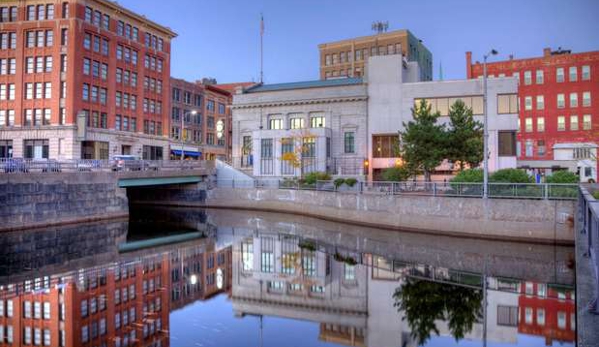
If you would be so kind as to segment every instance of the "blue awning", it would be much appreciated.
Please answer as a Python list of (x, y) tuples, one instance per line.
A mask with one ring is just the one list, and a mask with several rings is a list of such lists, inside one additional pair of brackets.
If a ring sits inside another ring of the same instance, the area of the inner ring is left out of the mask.
[[(184, 155), (186, 156), (195, 157), (199, 157), (201, 154), (201, 152), (191, 151), (184, 151)], [(181, 150), (176, 150), (172, 149), (171, 152), (172, 154), (180, 156), (181, 154)]]

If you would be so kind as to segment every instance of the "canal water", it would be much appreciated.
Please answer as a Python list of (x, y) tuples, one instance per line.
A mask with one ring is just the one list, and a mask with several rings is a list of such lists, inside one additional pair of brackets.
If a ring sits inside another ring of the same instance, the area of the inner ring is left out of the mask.
[(224, 209), (144, 208), (131, 208), (131, 219), (2, 234), (0, 241), (0, 345), (97, 346), (302, 346), (575, 346), (576, 328), (573, 259), (574, 249), (570, 247), (479, 240), (408, 233), (361, 227), (298, 216)]

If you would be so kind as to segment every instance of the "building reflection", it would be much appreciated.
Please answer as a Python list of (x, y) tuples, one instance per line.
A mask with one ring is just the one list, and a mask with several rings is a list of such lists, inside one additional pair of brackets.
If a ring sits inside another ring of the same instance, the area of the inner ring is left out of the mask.
[(67, 271), (51, 275), (29, 278), (16, 282), (0, 285), (0, 346), (108, 346), (112, 347), (139, 346), (149, 346), (156, 347), (169, 346), (169, 313), (197, 300), (204, 300), (220, 293), (229, 293), (231, 286), (231, 247), (216, 250), (214, 239), (201, 239), (183, 244), (141, 249), (115, 255), (117, 259), (103, 265)]

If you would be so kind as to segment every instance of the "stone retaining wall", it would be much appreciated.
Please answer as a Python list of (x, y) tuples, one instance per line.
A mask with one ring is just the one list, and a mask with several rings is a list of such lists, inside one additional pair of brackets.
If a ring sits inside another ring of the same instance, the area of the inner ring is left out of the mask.
[(378, 195), (269, 189), (241, 189), (217, 188), (208, 191), (204, 206), (211, 207), (250, 209), (298, 214), (360, 225), (456, 236), (544, 243), (573, 244), (573, 219), (576, 201), (563, 201), (520, 199), (492, 199), (416, 196)]

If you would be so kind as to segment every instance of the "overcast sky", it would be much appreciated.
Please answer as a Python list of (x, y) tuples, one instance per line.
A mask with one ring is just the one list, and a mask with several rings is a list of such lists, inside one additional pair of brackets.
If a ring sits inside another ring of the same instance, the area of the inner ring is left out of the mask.
[(318, 43), (372, 34), (371, 23), (376, 20), (388, 21), (390, 30), (407, 29), (423, 41), (433, 55), (434, 79), (439, 79), (439, 67), (442, 63), (444, 79), (465, 79), (465, 51), (473, 51), (473, 60), (479, 60), (492, 47), (501, 53), (496, 59), (506, 59), (512, 53), (516, 58), (540, 56), (544, 47), (571, 49), (575, 52), (599, 50), (599, 0), (367, 0), (134, 0), (119, 0), (122, 5), (176, 31), (180, 35), (173, 41), (171, 74), (175, 77), (193, 80), (212, 76), (221, 83), (258, 80), (260, 67), (260, 13), (264, 13), (265, 25), (264, 49), (265, 83), (271, 83), (319, 79)]

